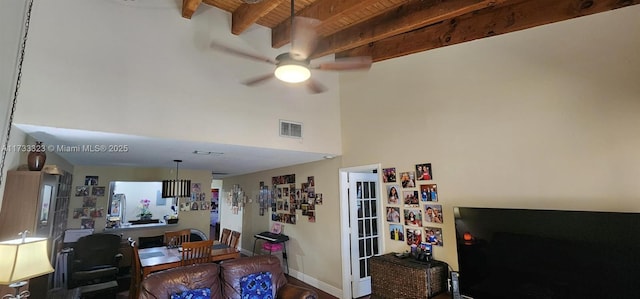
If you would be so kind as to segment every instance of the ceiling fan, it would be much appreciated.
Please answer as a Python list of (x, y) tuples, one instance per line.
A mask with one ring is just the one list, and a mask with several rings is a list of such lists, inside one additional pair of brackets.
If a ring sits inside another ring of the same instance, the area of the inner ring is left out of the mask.
[(372, 64), (372, 58), (367, 56), (343, 58), (328, 62), (324, 62), (317, 64), (312, 64), (310, 58), (315, 50), (318, 40), (318, 36), (316, 28), (322, 22), (316, 19), (295, 16), (294, 7), (294, 0), (291, 0), (291, 51), (278, 55), (275, 60), (228, 47), (224, 45), (214, 42), (211, 45), (212, 48), (234, 55), (256, 61), (265, 62), (276, 66), (274, 72), (250, 79), (242, 83), (248, 86), (253, 86), (267, 81), (275, 77), (282, 81), (290, 83), (297, 83), (306, 82), (307, 89), (312, 93), (320, 93), (326, 91), (326, 87), (317, 81), (311, 78), (311, 69), (331, 71), (358, 70), (366, 70), (370, 68)]

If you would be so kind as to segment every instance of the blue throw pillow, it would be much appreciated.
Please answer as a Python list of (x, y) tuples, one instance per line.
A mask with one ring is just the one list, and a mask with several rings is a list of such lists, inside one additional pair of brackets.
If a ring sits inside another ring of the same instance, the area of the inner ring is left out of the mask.
[(170, 299), (210, 299), (211, 297), (211, 292), (209, 288), (202, 288), (200, 289), (195, 289), (182, 292), (183, 293), (178, 293), (172, 294)]
[(273, 299), (272, 284), (272, 274), (269, 272), (260, 272), (258, 273), (253, 273), (241, 278), (240, 282), (241, 290), (241, 295), (242, 299)]

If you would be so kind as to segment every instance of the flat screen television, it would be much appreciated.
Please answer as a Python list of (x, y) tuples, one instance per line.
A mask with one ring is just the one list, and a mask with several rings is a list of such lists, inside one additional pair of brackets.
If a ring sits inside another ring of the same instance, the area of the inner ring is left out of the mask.
[(487, 299), (516, 298), (520, 299), (585, 298), (640, 298), (640, 213), (544, 210), (456, 207), (454, 211), (461, 294), (473, 299)]

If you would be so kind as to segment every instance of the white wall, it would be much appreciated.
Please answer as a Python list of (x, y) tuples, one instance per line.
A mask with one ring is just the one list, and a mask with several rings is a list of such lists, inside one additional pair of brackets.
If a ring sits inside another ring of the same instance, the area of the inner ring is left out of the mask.
[[(340, 140), (340, 126), (337, 74), (317, 73), (319, 79), (331, 89), (326, 93), (311, 96), (303, 87), (292, 87), (276, 80), (254, 88), (239, 84), (243, 80), (271, 72), (274, 67), (267, 64), (233, 57), (213, 50), (209, 46), (213, 40), (250, 52), (273, 57), (287, 49), (270, 50), (270, 30), (256, 25), (237, 38), (230, 33), (230, 14), (203, 4), (190, 21), (180, 16), (181, 1), (170, 0), (106, 1), (102, 0), (36, 1), (25, 65), (25, 74), (16, 123), (20, 123), (130, 134), (181, 140), (190, 140), (317, 152), (340, 153), (341, 143), (326, 140)], [(304, 140), (279, 137), (279, 119), (304, 122)]]
[[(0, 46), (0, 86), (0, 147), (2, 147), (7, 137), (7, 132), (17, 76), (17, 64), (23, 35), (24, 23), (24, 18), (26, 10), (26, 0), (11, 0), (9, 1), (0, 1)], [(0, 182), (0, 208), (4, 187), (4, 178), (9, 167), (14, 166), (11, 158), (16, 153), (7, 153), (8, 157), (2, 175), (3, 179)]]
[[(443, 228), (445, 247), (435, 249), (434, 256), (457, 267), (453, 213), (453, 206), (508, 207), (576, 210), (629, 211), (640, 212), (640, 190), (637, 186), (640, 179), (640, 83), (640, 5), (439, 49), (378, 63), (365, 75), (343, 75), (341, 82), (344, 166), (352, 166), (382, 163), (383, 168), (396, 167), (398, 171), (415, 171), (415, 164), (432, 162), (434, 181), (438, 186), (440, 203), (444, 210), (444, 224), (438, 226)], [(403, 251), (409, 247), (402, 242), (386, 240), (388, 251)]]
[[(228, 193), (234, 184), (229, 184), (229, 183), (225, 184), (225, 188), (220, 188), (221, 192), (219, 198), (220, 227), (221, 231), (225, 228), (239, 232), (243, 232), (243, 216), (245, 215), (246, 209), (245, 208), (239, 209), (237, 213), (234, 213), (232, 207), (227, 200), (229, 197)], [(247, 246), (241, 240), (238, 244), (238, 248), (243, 249), (247, 249), (243, 246)]]

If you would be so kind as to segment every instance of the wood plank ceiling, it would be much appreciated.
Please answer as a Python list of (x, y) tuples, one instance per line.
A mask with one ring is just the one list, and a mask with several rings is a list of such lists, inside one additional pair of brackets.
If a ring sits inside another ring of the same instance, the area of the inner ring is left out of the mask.
[[(318, 19), (323, 23), (317, 28), (320, 38), (317, 48), (311, 58), (316, 58), (335, 53), (336, 57), (371, 56), (374, 62), (393, 58), (455, 44), (516, 31), (638, 4), (640, 0), (408, 0), (295, 0), (295, 15)], [(277, 48), (289, 43), (291, 4), (290, 0), (183, 0), (182, 17), (190, 19), (200, 5), (210, 5), (232, 13), (232, 33), (238, 35), (255, 23), (272, 29), (272, 47)]]

